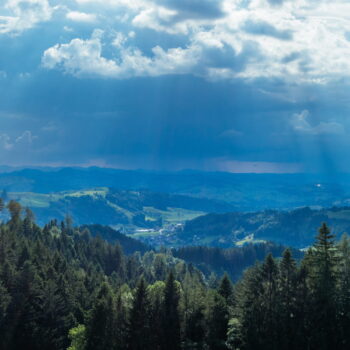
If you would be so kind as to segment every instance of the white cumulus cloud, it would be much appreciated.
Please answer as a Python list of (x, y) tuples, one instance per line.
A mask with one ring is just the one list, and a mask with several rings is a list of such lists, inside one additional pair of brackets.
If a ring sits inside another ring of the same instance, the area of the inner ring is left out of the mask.
[(322, 121), (315, 125), (311, 125), (309, 120), (310, 114), (308, 110), (304, 110), (300, 113), (294, 114), (291, 120), (291, 124), (295, 131), (302, 133), (313, 135), (330, 134), (343, 134), (345, 131), (343, 125), (337, 122), (332, 121), (326, 122)]
[(17, 150), (28, 147), (28, 145), (31, 145), (36, 138), (37, 140), (37, 136), (33, 135), (31, 131), (30, 130), (26, 130), (19, 136), (15, 138), (11, 138), (8, 134), (4, 133), (0, 135), (0, 148), (1, 148), (7, 151), (16, 150)]
[(55, 8), (51, 6), (48, 0), (9, 0), (0, 6), (0, 34), (9, 33), (19, 34), (23, 31), (31, 28), (41, 22), (45, 22), (50, 20)]
[(75, 11), (71, 11), (66, 14), (66, 18), (73, 21), (80, 22), (85, 22), (89, 23), (94, 22), (97, 20), (97, 16), (95, 14), (91, 14), (82, 12)]
[(153, 56), (145, 56), (139, 49), (132, 47), (124, 47), (123, 43), (126, 39), (117, 37), (117, 43), (114, 39), (114, 44), (119, 49), (120, 59), (118, 60), (108, 59), (102, 56), (102, 48), (101, 35), (95, 35), (100, 31), (95, 31), (90, 39), (84, 40), (77, 38), (66, 44), (58, 44), (46, 50), (44, 53), (42, 61), (43, 66), (49, 69), (58, 68), (69, 74), (77, 76), (98, 76), (114, 78), (126, 78), (134, 76), (156, 76), (168, 74), (180, 74), (189, 73), (198, 60), (192, 49), (173, 48), (165, 50), (158, 46), (152, 49)]
[[(66, 73), (78, 76), (89, 75), (116, 78), (127, 78), (135, 76), (152, 76), (171, 74), (189, 74), (214, 79), (241, 79), (245, 80), (266, 79), (280, 80), (292, 84), (323, 84), (350, 78), (350, 42), (349, 38), (350, 28), (350, 2), (344, 0), (322, 1), (298, 0), (252, 0), (248, 1), (236, 0), (161, 0), (75, 0), (66, 13), (67, 18), (74, 21), (83, 21), (92, 23), (96, 18), (100, 19), (99, 24), (111, 39), (102, 43), (112, 51), (118, 49), (115, 56), (108, 58), (103, 53), (101, 40), (77, 38), (69, 42), (61, 42), (46, 50), (43, 58), (44, 66), (53, 69), (61, 69)], [(126, 44), (131, 38), (128, 33), (136, 33), (136, 37), (146, 29), (155, 34), (145, 39), (141, 46)], [(48, 0), (21, 0), (45, 4)], [(47, 8), (44, 12), (43, 18), (49, 18), (50, 12)], [(87, 51), (93, 56), (89, 59), (86, 55)]]

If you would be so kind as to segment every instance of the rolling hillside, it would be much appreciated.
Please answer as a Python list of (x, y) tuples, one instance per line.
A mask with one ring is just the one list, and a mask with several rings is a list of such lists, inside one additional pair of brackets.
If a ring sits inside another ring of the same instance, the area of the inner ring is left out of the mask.
[(194, 244), (204, 244), (215, 246), (229, 247), (235, 245), (241, 245), (245, 243), (252, 242), (270, 241), (299, 248), (303, 248), (310, 245), (313, 241), (319, 227), (322, 222), (326, 222), (339, 239), (344, 232), (350, 233), (350, 208), (348, 207), (313, 210), (307, 207), (289, 211), (269, 210), (251, 213), (239, 213), (209, 214), (195, 218), (187, 222), (182, 229), (177, 232), (176, 238), (178, 242), (185, 242), (189, 245)]
[(217, 212), (221, 213), (231, 211), (233, 207), (229, 204), (220, 201), (200, 199), (187, 196), (158, 193), (147, 191), (136, 191), (116, 190), (105, 188), (95, 188), (97, 189), (59, 192), (49, 194), (26, 192), (11, 192), (7, 194), (8, 199), (18, 200), (23, 206), (32, 208), (40, 225), (52, 219), (62, 220), (68, 214), (72, 217), (76, 225), (95, 224), (109, 225), (128, 230), (132, 228), (159, 228), (166, 224), (182, 222), (209, 212)]

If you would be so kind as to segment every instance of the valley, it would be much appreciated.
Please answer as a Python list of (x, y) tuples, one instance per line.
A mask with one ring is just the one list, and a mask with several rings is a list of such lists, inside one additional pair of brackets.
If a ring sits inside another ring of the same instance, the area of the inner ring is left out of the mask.
[[(138, 190), (128, 190), (103, 187), (60, 191), (47, 193), (39, 192), (4, 191), (3, 195), (8, 200), (12, 199), (20, 202), (22, 206), (32, 208), (38, 224), (42, 225), (53, 219), (64, 220), (67, 215), (71, 217), (76, 226), (96, 224), (107, 225), (115, 230), (155, 247), (177, 247), (193, 245), (198, 246), (203, 245), (226, 248), (242, 246), (248, 243), (261, 243), (269, 241), (301, 249), (310, 245), (314, 238), (317, 228), (321, 222), (327, 222), (339, 238), (345, 232), (350, 232), (350, 210), (347, 206), (349, 202), (347, 195), (333, 202), (329, 201), (334, 206), (325, 206), (315, 197), (310, 207), (289, 208), (289, 203), (284, 202), (283, 208), (276, 208), (260, 210), (244, 210), (244, 204), (241, 209), (234, 203), (214, 198), (208, 198), (174, 193), (154, 192), (148, 189)], [(246, 201), (256, 201), (264, 194), (257, 191), (246, 195)], [(323, 191), (321, 185), (313, 187), (315, 191)], [(287, 192), (288, 184), (283, 191)], [(1, 215), (6, 219), (6, 214)]]

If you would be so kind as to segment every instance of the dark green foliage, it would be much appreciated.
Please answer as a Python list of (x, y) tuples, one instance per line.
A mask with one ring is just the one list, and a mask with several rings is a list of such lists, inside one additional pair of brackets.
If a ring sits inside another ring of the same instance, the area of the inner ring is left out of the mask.
[(113, 295), (108, 284), (104, 283), (101, 288), (93, 307), (87, 327), (86, 332), (86, 350), (103, 350), (116, 348), (115, 339), (114, 334), (116, 323)]
[(228, 343), (233, 349), (239, 345), (243, 349), (346, 349), (349, 343), (349, 306), (348, 302), (349, 294), (348, 278), (349, 254), (346, 237), (337, 247), (327, 226), (323, 224), (319, 231), (315, 245), (311, 248), (299, 267), (293, 259), (290, 251), (286, 250), (281, 261), (277, 264), (271, 256), (267, 257), (264, 263), (248, 270), (242, 280), (238, 284), (236, 293), (237, 303), (233, 312), (234, 320), (230, 326)]
[(225, 274), (222, 279), (218, 288), (218, 292), (225, 300), (228, 305), (231, 305), (233, 302), (233, 287), (231, 282), (227, 274)]
[(345, 235), (344, 235), (339, 245), (339, 259), (340, 263), (339, 270), (339, 291), (337, 303), (338, 304), (339, 330), (338, 328), (339, 336), (342, 340), (344, 347), (350, 347), (350, 284), (350, 245), (349, 238)]
[(163, 341), (163, 348), (170, 350), (176, 350), (180, 349), (181, 340), (180, 339), (180, 326), (179, 303), (180, 296), (179, 293), (179, 286), (176, 282), (173, 272), (170, 273), (166, 281), (164, 292), (164, 299), (162, 308), (163, 316), (163, 334), (164, 332)]
[(206, 305), (206, 291), (204, 286), (200, 282), (195, 274), (193, 274), (193, 267), (189, 266), (189, 270), (186, 274), (185, 278), (182, 284), (182, 296), (180, 300), (180, 308), (182, 317), (183, 341), (184, 348), (203, 350), (206, 331), (206, 317), (205, 313)]
[(227, 303), (224, 297), (223, 297), (215, 291), (208, 296), (209, 307), (207, 311), (208, 325), (207, 339), (206, 340), (210, 350), (223, 350), (227, 349), (226, 342), (227, 338), (229, 315), (229, 311)]
[(311, 301), (312, 313), (311, 322), (318, 325), (316, 330), (312, 330), (312, 334), (311, 339), (312, 343), (316, 345), (318, 349), (329, 349), (337, 345), (337, 307), (336, 303), (337, 293), (337, 273), (336, 269), (338, 264), (336, 254), (336, 249), (334, 241), (335, 236), (331, 234), (329, 229), (324, 222), (319, 230), (315, 245), (309, 252), (309, 258), (310, 283), (312, 288)]
[(138, 251), (143, 253), (151, 249), (150, 247), (143, 243), (137, 240), (124, 235), (113, 229), (107, 226), (104, 226), (95, 224), (93, 225), (84, 225), (80, 228), (82, 231), (86, 229), (90, 232), (93, 237), (98, 236), (111, 243), (119, 242), (123, 246), (123, 251), (127, 254), (131, 254)]
[(174, 256), (171, 251), (136, 253), (126, 256), (118, 244), (111, 244), (97, 237), (93, 238), (86, 228), (82, 230), (76, 229), (68, 221), (61, 224), (54, 220), (50, 222), (42, 229), (37, 226), (29, 213), (22, 219), (19, 206), (12, 202), (12, 213), (9, 223), (0, 225), (0, 350), (67, 350), (203, 350), (257, 350), (291, 350), (348, 349), (350, 342), (350, 258), (349, 240), (346, 236), (337, 245), (326, 224), (322, 226), (315, 244), (300, 263), (294, 260), (290, 250), (285, 251), (282, 258), (277, 261), (270, 253), (262, 263), (258, 263), (246, 271), (241, 279), (233, 286), (227, 274), (218, 279), (213, 275), (208, 279), (195, 267)]
[(22, 211), (22, 209), (21, 205), (17, 202), (13, 200), (12, 200), (8, 203), (7, 208), (10, 214), (11, 220), (9, 221), (9, 225), (13, 230), (18, 229), (19, 229), (20, 223), (20, 219)]
[(284, 349), (290, 349), (294, 348), (295, 340), (296, 339), (299, 326), (297, 316), (300, 311), (297, 304), (297, 300), (299, 300), (296, 287), (298, 285), (297, 274), (297, 268), (295, 260), (292, 257), (291, 251), (288, 248), (284, 253), (282, 259), (279, 264), (278, 291), (277, 291), (279, 299), (278, 301), (279, 305), (279, 313), (281, 321), (276, 327), (280, 346)]
[[(228, 273), (230, 277), (234, 281), (238, 280), (241, 276), (243, 270), (253, 265), (257, 261), (263, 261), (266, 256), (270, 253), (275, 257), (282, 256), (282, 255), (286, 247), (269, 242), (265, 243), (243, 245), (243, 247), (237, 247), (226, 249), (211, 247), (196, 246), (192, 247), (184, 247), (173, 250), (173, 255), (188, 262), (193, 263), (196, 267), (200, 269), (209, 277), (210, 273), (214, 271), (218, 276)], [(293, 255), (298, 259), (304, 255), (298, 250), (293, 250)]]
[(4, 328), (4, 321), (6, 320), (8, 307), (11, 301), (11, 297), (8, 291), (1, 281), (0, 286), (0, 330), (3, 326)]
[(150, 337), (149, 337), (151, 329), (150, 320), (150, 307), (147, 294), (146, 287), (144, 279), (141, 279), (136, 289), (134, 298), (130, 312), (129, 332), (128, 334), (129, 338), (128, 340), (129, 348), (133, 350), (146, 350), (151, 349), (150, 344)]

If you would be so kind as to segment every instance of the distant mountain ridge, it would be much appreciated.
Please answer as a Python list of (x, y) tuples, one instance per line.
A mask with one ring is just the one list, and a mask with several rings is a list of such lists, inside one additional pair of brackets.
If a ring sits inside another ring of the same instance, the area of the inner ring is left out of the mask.
[(120, 190), (148, 190), (152, 192), (179, 194), (202, 198), (214, 199), (229, 203), (234, 206), (236, 211), (257, 211), (270, 208), (283, 209), (290, 209), (302, 206), (317, 206), (329, 207), (333, 205), (340, 205), (350, 198), (350, 174), (337, 174), (331, 178), (325, 175), (305, 174), (239, 174), (220, 172), (186, 171), (172, 172), (162, 172), (139, 170), (123, 170), (92, 167), (90, 168), (52, 168), (22, 169), (11, 171), (11, 168), (6, 168), (0, 175), (0, 189), (3, 188), (10, 192), (27, 192), (44, 193), (85, 190), (89, 188), (104, 187), (114, 188)]

